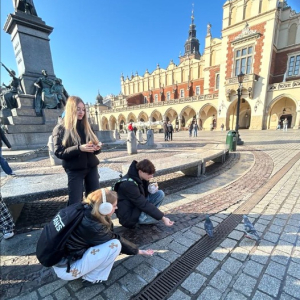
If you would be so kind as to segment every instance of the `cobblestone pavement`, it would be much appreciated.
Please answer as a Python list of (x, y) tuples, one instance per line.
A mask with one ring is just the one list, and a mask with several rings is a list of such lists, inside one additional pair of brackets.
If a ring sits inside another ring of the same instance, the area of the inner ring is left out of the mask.
[[(275, 299), (300, 299), (300, 235), (299, 231), (300, 211), (300, 181), (299, 177), (300, 165), (300, 131), (283, 132), (267, 131), (255, 132), (241, 131), (242, 138), (245, 142), (222, 168), (212, 165), (206, 178), (197, 179), (176, 174), (171, 174), (167, 177), (155, 178), (163, 189), (168, 191), (162, 210), (177, 223), (172, 227), (166, 228), (159, 222), (155, 225), (148, 226), (144, 225), (134, 230), (128, 230), (119, 226), (117, 219), (113, 220), (117, 229), (122, 235), (143, 247), (152, 247), (156, 253), (151, 259), (139, 256), (129, 257), (120, 255), (107, 282), (85, 289), (79, 280), (68, 282), (57, 279), (51, 269), (40, 267), (34, 254), (35, 247), (40, 231), (33, 228), (16, 235), (13, 239), (1, 242), (1, 255), (2, 299), (130, 299), (162, 274), (196, 243), (205, 238), (203, 222), (205, 214), (209, 213), (216, 229), (221, 227), (229, 217), (239, 213), (242, 207), (248, 207), (247, 213), (261, 236), (261, 240), (257, 242), (246, 239), (243, 232), (243, 224), (238, 224), (232, 232), (214, 248), (209, 253), (166, 297), (153, 299)], [(174, 134), (174, 142), (164, 142), (160, 134), (154, 137), (163, 147), (152, 151), (141, 151), (135, 156), (128, 156), (125, 151), (103, 152), (100, 157), (105, 166), (118, 170), (123, 163), (127, 163), (134, 159), (139, 160), (146, 157), (152, 159), (176, 154), (183, 151), (190, 151), (204, 144), (225, 141), (226, 132), (200, 132), (198, 138), (193, 139), (186, 138), (187, 132)], [(58, 167), (52, 168), (48, 165), (48, 159), (39, 161), (11, 164), (18, 175), (24, 172), (35, 172), (43, 167), (45, 172), (63, 172)], [(2, 184), (13, 179), (4, 177)]]

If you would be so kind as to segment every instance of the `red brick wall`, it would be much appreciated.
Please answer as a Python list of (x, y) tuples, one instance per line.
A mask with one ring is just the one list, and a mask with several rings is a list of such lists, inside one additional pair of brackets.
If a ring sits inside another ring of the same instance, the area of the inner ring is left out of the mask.
[(200, 78), (196, 80), (193, 80), (193, 95), (196, 95), (196, 86), (200, 86), (200, 94), (203, 94), (204, 88), (204, 78)]
[[(262, 63), (262, 52), (264, 44), (264, 38), (265, 28), (266, 22), (265, 22), (250, 27), (251, 30), (256, 30), (257, 32), (263, 34), (256, 40), (255, 49), (254, 59), (253, 72), (258, 75), (259, 75), (260, 71), (260, 67)], [(226, 79), (233, 77), (233, 73), (234, 55), (233, 47), (231, 43), (234, 39), (237, 36), (242, 32), (240, 31), (228, 36), (227, 52)]]
[[(272, 56), (272, 61), (270, 74), (269, 81), (270, 84), (275, 83), (282, 82), (285, 73), (287, 68), (288, 58), (288, 54), (300, 51), (300, 46), (298, 46), (298, 47), (279, 52), (275, 53), (277, 52), (274, 49)], [(300, 76), (299, 76), (291, 78), (294, 80), (300, 78)]]
[(215, 88), (216, 82), (215, 83), (216, 78), (216, 74), (220, 72), (220, 66), (215, 66), (209, 69), (209, 93), (213, 93), (215, 92)]
[(144, 95), (141, 93), (137, 94), (136, 94), (128, 97), (127, 100), (128, 106), (143, 104), (144, 102)]

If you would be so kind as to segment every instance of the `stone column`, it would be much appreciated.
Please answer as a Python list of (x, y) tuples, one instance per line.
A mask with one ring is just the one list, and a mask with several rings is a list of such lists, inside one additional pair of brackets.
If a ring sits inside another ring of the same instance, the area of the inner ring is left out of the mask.
[(50, 47), (49, 36), (52, 32), (53, 28), (45, 24), (43, 20), (37, 16), (18, 11), (8, 15), (4, 28), (5, 32), (11, 35), (11, 39), (13, 47), (19, 74), (24, 93), (33, 95), (35, 92), (34, 82), (41, 76), (41, 70), (46, 70), (48, 74), (49, 78), (55, 78), (51, 52)]
[(300, 129), (300, 104), (299, 105), (299, 110), (297, 111), (296, 112), (296, 119), (295, 124), (293, 128), (294, 129)]
[(147, 131), (147, 146), (154, 146), (154, 135), (152, 130), (151, 129)]
[(196, 121), (198, 126), (198, 130), (201, 130), (200, 125), (200, 115), (198, 112), (196, 115)]
[(182, 122), (182, 116), (180, 115), (178, 115), (178, 124), (179, 122), (178, 126), (179, 124), (178, 130), (181, 131), (182, 124), (181, 120)]
[(137, 142), (136, 137), (133, 131), (129, 131), (127, 137), (127, 150), (128, 154), (137, 154)]

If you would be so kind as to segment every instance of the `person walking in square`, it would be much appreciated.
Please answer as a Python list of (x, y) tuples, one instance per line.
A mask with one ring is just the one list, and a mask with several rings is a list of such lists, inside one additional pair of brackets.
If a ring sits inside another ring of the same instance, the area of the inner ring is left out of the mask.
[(288, 125), (288, 121), (286, 117), (283, 121), (283, 131), (287, 131)]
[(173, 125), (172, 125), (170, 121), (169, 120), (167, 126), (168, 136), (168, 140), (171, 140), (172, 142), (172, 135), (174, 131)]
[(167, 226), (171, 226), (175, 223), (165, 216), (163, 212), (159, 210), (159, 208), (163, 201), (164, 197), (164, 192), (158, 189), (158, 184), (149, 184), (149, 180), (152, 179), (155, 172), (155, 168), (152, 162), (147, 159), (138, 162), (134, 160), (131, 164), (127, 174), (114, 186), (114, 190), (118, 193), (118, 209), (115, 211), (121, 225), (127, 228), (133, 228), (138, 224), (153, 224), (161, 220)]
[(0, 142), (0, 163), (1, 167), (6, 174), (12, 176), (16, 176), (16, 175), (12, 170), (5, 158), (2, 155), (2, 140), (8, 148), (9, 149), (11, 149), (11, 145), (7, 139), (4, 132), (0, 126), (0, 133), (1, 137)]
[(221, 131), (223, 131), (225, 126), (224, 125), (222, 122), (221, 127)]
[(163, 127), (164, 137), (165, 141), (168, 141), (169, 136), (168, 129), (166, 121), (163, 122)]
[(85, 105), (82, 100), (82, 99), (76, 96), (72, 96), (68, 98), (65, 109), (66, 113), (62, 121), (62, 124), (56, 126), (53, 131), (54, 152), (57, 157), (62, 160), (62, 164), (67, 174), (68, 180), (68, 188), (69, 198), (68, 205), (75, 203), (81, 202), (83, 197), (83, 190), (85, 187), (85, 196), (94, 191), (100, 188), (98, 168), (99, 161), (96, 155), (100, 153), (101, 149), (101, 144), (96, 136), (93, 132), (88, 121), (85, 109)]
[(193, 123), (191, 122), (188, 127), (189, 133), (189, 137), (192, 137), (193, 125)]
[(193, 126), (194, 137), (197, 137), (197, 132), (199, 128), (196, 122), (195, 122)]
[(276, 130), (280, 129), (279, 130), (282, 128), (281, 127), (281, 120), (279, 118), (278, 124)]

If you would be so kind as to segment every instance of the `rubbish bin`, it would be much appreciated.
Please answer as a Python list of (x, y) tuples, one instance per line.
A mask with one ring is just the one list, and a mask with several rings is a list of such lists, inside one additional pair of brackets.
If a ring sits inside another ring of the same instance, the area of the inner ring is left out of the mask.
[(228, 131), (226, 139), (226, 144), (230, 145), (229, 146), (229, 151), (236, 151), (237, 141), (237, 135), (236, 131), (232, 130)]

